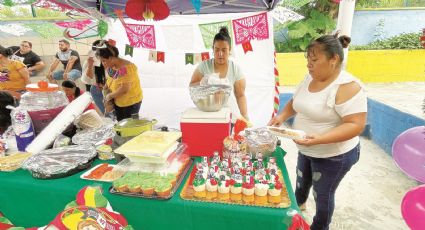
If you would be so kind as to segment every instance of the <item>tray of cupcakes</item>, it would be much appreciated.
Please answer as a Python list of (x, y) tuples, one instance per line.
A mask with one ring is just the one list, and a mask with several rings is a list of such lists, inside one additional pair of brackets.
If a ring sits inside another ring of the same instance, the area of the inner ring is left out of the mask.
[(250, 154), (242, 155), (235, 155), (230, 158), (225, 158), (221, 159), (217, 151), (212, 158), (203, 157), (201, 162), (195, 164), (189, 178), (183, 188), (181, 194), (182, 199), (196, 201), (221, 203), (254, 206), (281, 208), (287, 208), (291, 205), (281, 171), (276, 164), (276, 160), (273, 156), (263, 158), (261, 153), (255, 156), (255, 160)]
[(171, 198), (179, 186), (189, 169), (192, 161), (188, 155), (183, 153), (173, 154), (170, 156), (165, 164), (156, 164), (131, 161), (127, 158), (120, 162), (116, 167), (126, 171), (122, 177), (113, 181), (109, 191), (113, 194), (145, 198), (151, 199), (166, 200)]

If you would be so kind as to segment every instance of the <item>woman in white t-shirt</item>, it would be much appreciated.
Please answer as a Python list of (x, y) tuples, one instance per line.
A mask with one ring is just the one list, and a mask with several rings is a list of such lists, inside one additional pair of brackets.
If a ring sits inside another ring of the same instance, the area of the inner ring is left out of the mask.
[(310, 188), (313, 187), (313, 193), (316, 203), (316, 212), (310, 229), (329, 229), (334, 209), (334, 200), (335, 192), (341, 180), (354, 164), (358, 161), (360, 152), (359, 137), (365, 126), (367, 117), (367, 99), (363, 87), (359, 81), (341, 68), (344, 56), (343, 48), (347, 47), (351, 40), (348, 36), (325, 35), (312, 42), (307, 49), (307, 65), (309, 73), (294, 93), (293, 97), (285, 106), (282, 112), (270, 121), (269, 125), (280, 125), (289, 118), (295, 115), (293, 127), (306, 132), (308, 136), (303, 140), (294, 141), (299, 149), (297, 167), (296, 194), (297, 202), (303, 210), (309, 194)]
[[(234, 62), (229, 59), (231, 48), (231, 39), (228, 31), (226, 27), (222, 27), (219, 32), (215, 36), (213, 42), (214, 58), (212, 59), (206, 60), (200, 63), (193, 73), (190, 85), (209, 84), (229, 84), (234, 92), (234, 96), (229, 97), (230, 104), (235, 97), (240, 114), (246, 119), (249, 120), (247, 110), (247, 102), (245, 92), (246, 82), (241, 70)], [(237, 112), (231, 106), (232, 111), (233, 113)], [(237, 118), (237, 113), (233, 115)]]

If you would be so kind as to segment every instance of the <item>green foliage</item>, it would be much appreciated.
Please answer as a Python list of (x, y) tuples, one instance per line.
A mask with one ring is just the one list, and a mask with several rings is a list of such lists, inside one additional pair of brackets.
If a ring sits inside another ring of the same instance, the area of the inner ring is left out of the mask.
[(298, 9), (307, 4), (313, 1), (314, 0), (283, 0), (280, 4), (285, 7), (287, 7), (293, 9)]
[(335, 26), (335, 22), (329, 15), (325, 14), (313, 9), (308, 16), (304, 19), (300, 21), (289, 23), (287, 27), (289, 37), (287, 41), (281, 42), (277, 42), (275, 45), (277, 52), (300, 52), (305, 51), (306, 48), (311, 41), (319, 37), (332, 31)]
[(402, 33), (402, 34), (387, 39), (375, 41), (366, 45), (360, 46), (349, 46), (350, 50), (375, 50), (396, 49), (421, 49), (423, 48), (421, 44), (419, 39), (422, 34), (423, 33)]
[[(31, 12), (31, 8), (28, 6), (21, 5), (23, 6), (15, 6), (11, 7), (7, 6), (0, 8), (0, 19), (15, 20), (28, 20), (35, 19), (32, 14)], [(50, 19), (64, 18), (66, 17), (65, 13), (58, 11), (36, 7), (35, 10), (37, 18)]]
[(11, 0), (4, 0), (3, 4), (6, 6), (10, 6), (9, 7), (14, 5), (14, 2)]
[(48, 9), (40, 8), (35, 8), (36, 13), (37, 17), (48, 18), (66, 17), (65, 13), (58, 11)]
[(356, 9), (373, 8), (390, 8), (409, 7), (425, 7), (425, 1), (421, 0), (358, 0), (356, 3)]

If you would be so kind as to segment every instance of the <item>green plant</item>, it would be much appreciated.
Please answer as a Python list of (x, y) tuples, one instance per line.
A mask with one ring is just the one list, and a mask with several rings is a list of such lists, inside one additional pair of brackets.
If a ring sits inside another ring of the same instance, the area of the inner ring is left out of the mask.
[(356, 3), (356, 9), (369, 8), (390, 8), (409, 7), (425, 7), (425, 1), (421, 0), (358, 0)]
[(35, 9), (37, 17), (50, 18), (62, 17), (66, 16), (63, 12), (51, 10), (49, 9), (39, 8), (37, 8)]
[(370, 43), (366, 45), (358, 46), (349, 46), (350, 50), (371, 50), (394, 49), (421, 49), (423, 48), (421, 44), (419, 39), (422, 33), (402, 33), (402, 34), (382, 40), (375, 41)]
[(315, 39), (319, 37), (332, 31), (335, 27), (335, 21), (328, 15), (320, 12), (316, 10), (311, 10), (310, 14), (304, 19), (300, 21), (289, 23), (288, 27), (288, 36), (284, 42), (276, 42), (275, 47), (277, 52), (300, 52), (305, 50), (310, 42)]
[(0, 9), (0, 18), (5, 19), (10, 18), (14, 18), (15, 16), (15, 12), (9, 7), (4, 7)]

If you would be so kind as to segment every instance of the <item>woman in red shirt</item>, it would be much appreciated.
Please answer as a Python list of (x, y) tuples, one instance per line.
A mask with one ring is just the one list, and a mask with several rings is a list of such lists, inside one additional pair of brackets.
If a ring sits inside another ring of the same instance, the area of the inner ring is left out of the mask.
[[(66, 95), (69, 101), (70, 102), (71, 102), (79, 96), (85, 92), (78, 87), (76, 85), (73, 81), (68, 80), (64, 80), (62, 83), (62, 88)], [(97, 107), (97, 106), (92, 103), (91, 102), (85, 110), (86, 111), (92, 109), (94, 109), (99, 115), (103, 115), (102, 114), (98, 108)]]

